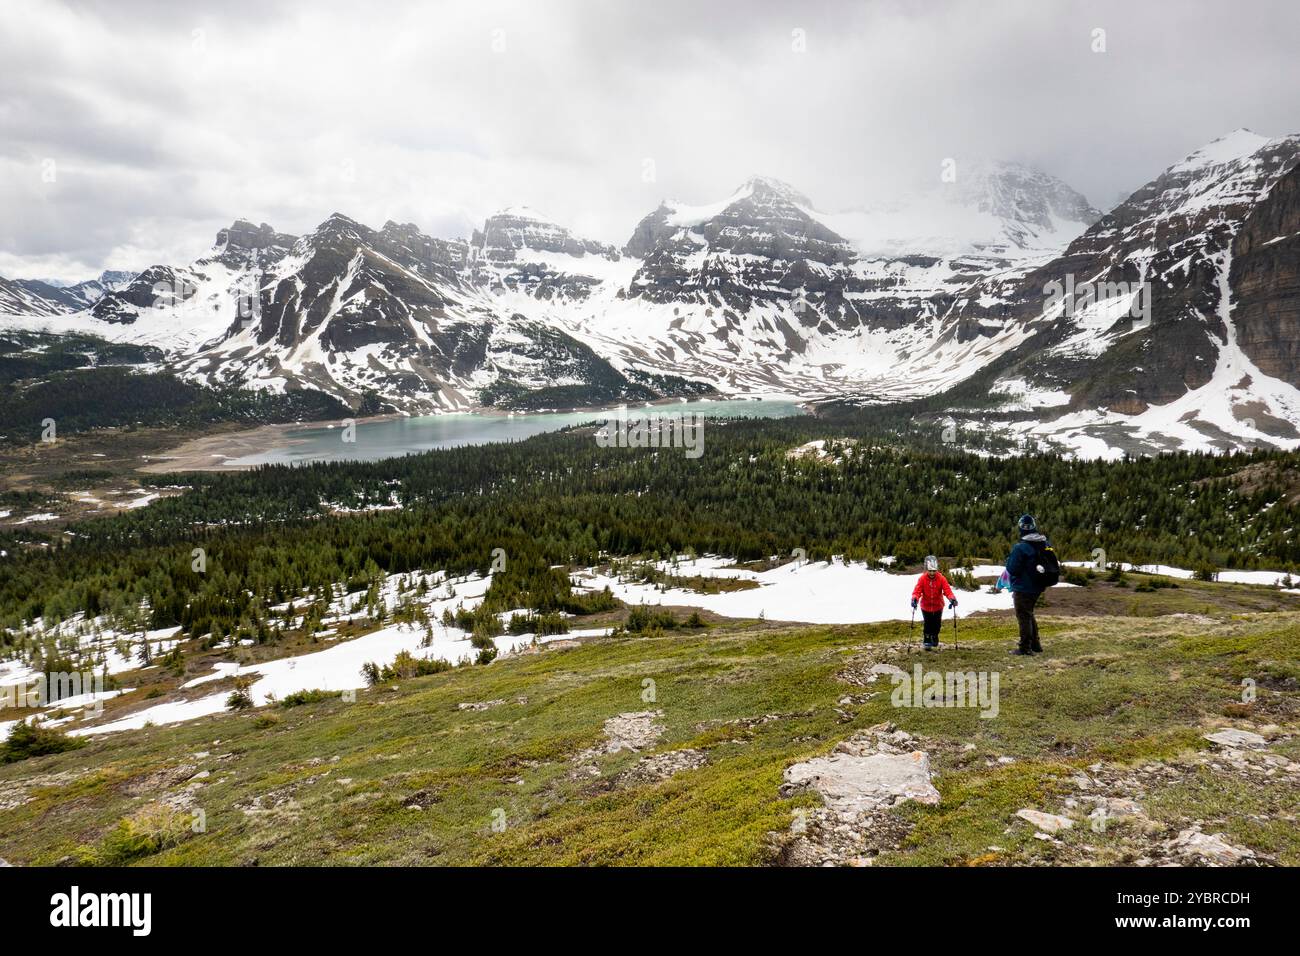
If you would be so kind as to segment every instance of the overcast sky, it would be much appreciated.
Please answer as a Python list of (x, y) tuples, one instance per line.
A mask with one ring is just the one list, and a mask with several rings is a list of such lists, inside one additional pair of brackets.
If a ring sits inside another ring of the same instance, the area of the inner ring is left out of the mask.
[(700, 204), (721, 199), (753, 172), (785, 178), (828, 212), (859, 205), (905, 181), (938, 176), (944, 158), (975, 156), (1021, 161), (1059, 176), (1104, 209), (1203, 143), (1243, 125), (1268, 136), (1300, 132), (1300, 3), (1290, 0), (1199, 2), (826, 2), (491, 2), (406, 3), (251, 0), (206, 4), (141, 0), (4, 0), (0, 59), (0, 276), (81, 279), (107, 268), (139, 269), (155, 262), (186, 262), (206, 252), (217, 229), (240, 217), (300, 234), (338, 210), (376, 227), (388, 219), (414, 222), (433, 235), (461, 236), (502, 205), (526, 204), (582, 234), (622, 245), (638, 219), (666, 196)]

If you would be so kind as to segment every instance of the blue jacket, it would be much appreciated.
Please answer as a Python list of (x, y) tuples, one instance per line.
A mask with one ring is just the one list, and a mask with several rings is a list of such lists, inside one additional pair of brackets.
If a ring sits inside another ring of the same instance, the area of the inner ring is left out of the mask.
[(1009, 577), (1011, 591), (1023, 593), (1041, 593), (1041, 589), (1036, 586), (1032, 573), (1037, 561), (1038, 546), (1046, 546), (1050, 543), (1044, 535), (1035, 532), (1023, 536), (1013, 548), (1005, 564)]

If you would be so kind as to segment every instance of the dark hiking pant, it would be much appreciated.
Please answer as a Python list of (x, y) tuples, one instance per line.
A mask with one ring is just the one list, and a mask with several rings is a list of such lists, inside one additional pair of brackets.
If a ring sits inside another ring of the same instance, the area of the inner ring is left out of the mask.
[(923, 624), (924, 644), (928, 646), (937, 646), (942, 626), (943, 611), (926, 611), (922, 610)]
[(1013, 592), (1013, 601), (1016, 617), (1019, 627), (1019, 648), (1025, 651), (1042, 649), (1039, 640), (1039, 633), (1034, 611), (1035, 606), (1040, 597), (1040, 593)]

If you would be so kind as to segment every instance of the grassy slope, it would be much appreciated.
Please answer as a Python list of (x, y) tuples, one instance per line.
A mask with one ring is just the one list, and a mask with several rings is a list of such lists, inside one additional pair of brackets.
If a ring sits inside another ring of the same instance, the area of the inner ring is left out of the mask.
[[(852, 688), (835, 676), (855, 660), (871, 660), (907, 634), (906, 624), (819, 627), (736, 624), (694, 634), (602, 640), (359, 692), (356, 703), (333, 700), (111, 736), (79, 750), (0, 768), (0, 856), (24, 865), (73, 860), (167, 864), (762, 864), (777, 855), (769, 831), (787, 831), (796, 807), (816, 804), (814, 796), (778, 797), (783, 768), (823, 752), (855, 731), (887, 720), (925, 739), (944, 801), (936, 808), (907, 806), (894, 811), (911, 834), (879, 863), (957, 864), (994, 858), (999, 862), (1132, 861), (1122, 826), (1102, 835), (1077, 826), (1056, 845), (1040, 841), (1013, 814), (1025, 805), (1050, 809), (1075, 771), (1097, 762), (1138, 763), (1210, 748), (1200, 735), (1210, 723), (1276, 724), (1294, 734), (1300, 724), (1295, 635), (1300, 613), (1291, 611), (1218, 617), (1055, 617), (1046, 621), (1048, 655), (1027, 661), (1008, 657), (1009, 620), (990, 617), (963, 622), (961, 648), (924, 659), (931, 668), (1001, 671), (1001, 713), (986, 721), (973, 710), (905, 710), (889, 705), (888, 683)], [(1154, 787), (1143, 804), (1153, 819), (1175, 831), (1195, 820), (1282, 863), (1300, 864), (1296, 778), (1269, 787), (1201, 769)], [(601, 741), (603, 720), (621, 712), (661, 709), (666, 733), (653, 750), (704, 749), (708, 763), (660, 782), (624, 786), (616, 777), (640, 758), (627, 752), (596, 758), (600, 777), (577, 775), (577, 753)], [(1258, 680), (1260, 701), (1242, 710), (1241, 678)], [(506, 703), (484, 711), (458, 710), (457, 703), (500, 698)], [(186, 830), (194, 806), (206, 812), (206, 833)], [(772, 714), (782, 718), (740, 727), (721, 722)], [(856, 705), (836, 705), (846, 694), (883, 691)], [(1294, 738), (1273, 748), (1295, 760), (1300, 751)], [(159, 852), (139, 834), (168, 833)], [(641, 699), (646, 678), (655, 681), (656, 702)], [(504, 832), (492, 829), (496, 810), (504, 811)], [(891, 659), (910, 670), (910, 649)], [(170, 797), (182, 811), (159, 809)], [(186, 783), (200, 769), (211, 776)]]

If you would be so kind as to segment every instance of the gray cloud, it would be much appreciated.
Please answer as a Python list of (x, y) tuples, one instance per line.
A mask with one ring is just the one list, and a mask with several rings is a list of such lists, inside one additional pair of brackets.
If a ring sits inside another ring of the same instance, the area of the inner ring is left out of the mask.
[[(1207, 141), (1242, 125), (1273, 136), (1300, 130), (1295, 36), (1300, 35), (1300, 6), (1279, 0), (1166, 4), (999, 2), (870, 3), (679, 2), (634, 5), (587, 2), (436, 3), (240, 2), (189, 6), (145, 0), (11, 0), (0, 45), (0, 207), (0, 274), (77, 279), (105, 267), (137, 267), (199, 256), (221, 226), (240, 216), (302, 233), (336, 209), (376, 225), (391, 217), (443, 234), (462, 234), (499, 206), (524, 202), (583, 233), (621, 244), (639, 218), (666, 195), (694, 202), (715, 201), (756, 171), (788, 179), (827, 210), (856, 205), (911, 181), (933, 177), (948, 156), (986, 156), (1026, 162), (1059, 176), (1105, 207)], [(1106, 30), (1106, 53), (1092, 52), (1094, 29)], [(58, 177), (45, 183), (42, 162), (53, 159)]]

